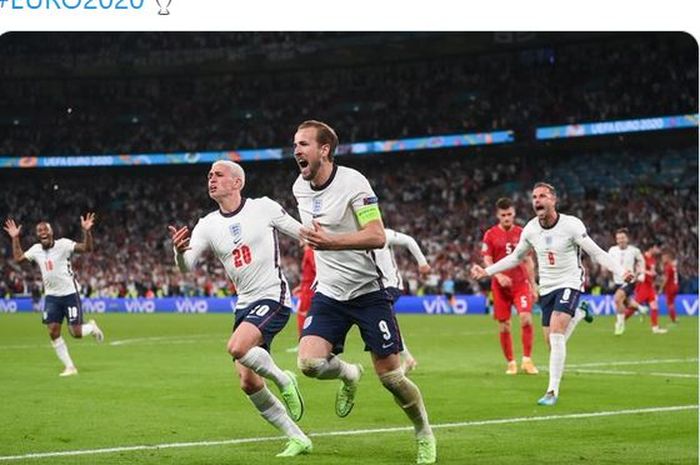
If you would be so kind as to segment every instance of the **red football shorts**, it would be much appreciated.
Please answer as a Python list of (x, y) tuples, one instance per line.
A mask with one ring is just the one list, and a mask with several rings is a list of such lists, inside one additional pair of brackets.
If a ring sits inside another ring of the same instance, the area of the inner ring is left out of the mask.
[(637, 286), (635, 290), (635, 299), (638, 303), (643, 304), (647, 304), (653, 302), (656, 298), (656, 294), (653, 288), (646, 286)]
[(528, 281), (523, 283), (515, 283), (510, 287), (504, 288), (496, 284), (492, 285), (493, 298), (494, 304), (494, 318), (499, 321), (506, 321), (510, 319), (511, 313), (511, 307), (514, 305), (518, 313), (531, 312), (533, 303), (531, 290)]

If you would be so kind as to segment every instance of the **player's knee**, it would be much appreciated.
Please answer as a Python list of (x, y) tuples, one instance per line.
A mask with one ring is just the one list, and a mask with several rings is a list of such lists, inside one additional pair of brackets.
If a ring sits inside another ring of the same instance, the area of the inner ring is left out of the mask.
[(77, 338), (82, 338), (82, 331), (80, 326), (72, 326), (70, 327), (69, 328), (69, 334), (74, 338), (79, 339)]
[(297, 365), (299, 369), (305, 376), (315, 378), (320, 374), (327, 361), (322, 358), (299, 358), (297, 361)]
[(264, 383), (259, 377), (251, 376), (244, 376), (240, 378), (240, 386), (243, 391), (248, 395), (254, 394), (259, 391), (264, 387)]
[(231, 355), (233, 359), (239, 359), (243, 357), (247, 353), (249, 349), (245, 348), (241, 345), (237, 343), (233, 342), (229, 342), (227, 345), (227, 352)]
[(395, 390), (405, 379), (405, 375), (402, 369), (395, 369), (379, 375), (379, 378), (384, 387), (391, 391)]
[(404, 371), (400, 368), (393, 370), (379, 375), (380, 381), (384, 387), (394, 395), (398, 403), (405, 408), (411, 405), (417, 400), (415, 394), (415, 388), (405, 375)]

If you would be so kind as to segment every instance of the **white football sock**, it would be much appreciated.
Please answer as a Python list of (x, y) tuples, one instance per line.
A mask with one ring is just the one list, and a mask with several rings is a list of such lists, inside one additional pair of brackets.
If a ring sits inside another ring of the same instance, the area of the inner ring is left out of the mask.
[(271, 356), (264, 348), (256, 346), (252, 348), (242, 357), (238, 361), (243, 365), (252, 370), (259, 375), (265, 378), (272, 380), (280, 389), (284, 389), (292, 382), (289, 376), (286, 374), (276, 365)]
[(263, 418), (283, 433), (290, 438), (306, 438), (306, 436), (288, 415), (286, 409), (278, 399), (271, 393), (267, 387), (263, 387), (261, 390), (248, 396), (251, 402), (260, 413)]
[(416, 435), (418, 438), (429, 437), (433, 435), (421, 393), (418, 387), (409, 379), (405, 375), (401, 369), (397, 369), (378, 376), (386, 389), (392, 393), (397, 404), (402, 408), (413, 424)]
[(617, 313), (616, 316), (616, 321), (618, 325), (623, 325), (625, 322), (625, 317), (624, 313)]
[(74, 366), (73, 362), (70, 356), (65, 342), (62, 337), (52, 340), (52, 344), (58, 357), (63, 363), (66, 368), (70, 368)]
[(308, 376), (318, 379), (340, 379), (345, 382), (352, 382), (358, 380), (360, 376), (359, 368), (356, 365), (345, 362), (338, 357), (334, 355), (327, 359), (320, 358), (298, 359), (298, 367)]
[(551, 333), (549, 337), (551, 347), (549, 369), (549, 386), (546, 392), (553, 391), (555, 396), (558, 396), (560, 382), (563, 374), (566, 356), (566, 339), (565, 335), (557, 333)]

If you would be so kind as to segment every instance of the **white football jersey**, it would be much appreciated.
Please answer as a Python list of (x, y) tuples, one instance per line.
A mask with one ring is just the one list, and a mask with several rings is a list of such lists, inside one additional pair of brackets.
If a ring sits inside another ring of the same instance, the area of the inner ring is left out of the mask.
[[(331, 177), (324, 185), (315, 187), (299, 176), (293, 186), (293, 192), (297, 202), (301, 221), (307, 228), (312, 228), (312, 220), (316, 220), (326, 231), (333, 234), (354, 232), (361, 229), (356, 217), (355, 212), (365, 206), (377, 202), (377, 198), (368, 181), (363, 175), (354, 169), (335, 165)], [(317, 291), (333, 299), (345, 301), (383, 288), (381, 272), (377, 266), (374, 250), (344, 250), (340, 251), (316, 250), (315, 255), (317, 270)]]
[(386, 241), (384, 248), (375, 250), (378, 265), (383, 275), (384, 283), (384, 287), (391, 287), (403, 289), (403, 280), (396, 263), (394, 253), (395, 246), (402, 246), (408, 248), (410, 252), (416, 260), (419, 266), (426, 265), (427, 261), (416, 241), (411, 236), (389, 229), (385, 229)]
[(217, 210), (200, 219), (191, 234), (190, 249), (180, 256), (176, 255), (176, 261), (181, 269), (190, 270), (204, 251), (209, 248), (221, 262), (238, 292), (237, 309), (246, 307), (258, 300), (269, 299), (277, 301), (286, 306), (291, 306), (289, 286), (281, 268), (280, 254), (277, 231), (298, 239), (301, 224), (288, 215), (278, 203), (266, 197), (255, 199), (243, 199), (239, 208), (234, 212), (227, 214)]
[(578, 243), (587, 237), (587, 230), (581, 220), (573, 216), (560, 213), (558, 220), (551, 228), (542, 227), (538, 218), (534, 218), (528, 222), (521, 234), (521, 242), (526, 241), (536, 252), (538, 263), (539, 285), (539, 291), (541, 295), (545, 295), (557, 289), (568, 288), (583, 290), (585, 271), (581, 261), (581, 249)]
[(74, 274), (69, 259), (75, 248), (76, 243), (69, 239), (63, 238), (54, 241), (54, 246), (48, 249), (44, 249), (40, 243), (33, 244), (23, 255), (31, 262), (36, 262), (39, 266), (41, 273), (45, 294), (49, 296), (64, 296), (77, 293), (78, 288), (74, 278)]
[[(623, 249), (616, 245), (610, 248), (608, 252), (615, 262), (619, 263), (622, 267), (622, 268), (636, 272), (639, 266), (644, 264), (644, 260), (640, 249), (632, 245), (628, 245), (625, 249)], [(613, 280), (616, 285), (622, 285), (624, 282), (622, 275), (617, 273), (613, 273)]]
[(526, 256), (530, 249), (534, 249), (537, 254), (539, 278), (539, 295), (546, 295), (555, 290), (565, 288), (570, 288), (582, 290), (585, 279), (585, 271), (581, 262), (581, 249), (585, 250), (590, 257), (608, 269), (621, 275), (626, 271), (616, 262), (589, 237), (581, 220), (573, 216), (558, 213), (558, 217), (554, 225), (548, 228), (542, 227), (537, 216), (529, 221), (522, 232), (520, 240), (514, 251), (494, 264), (486, 268), (486, 272), (490, 276), (514, 267)]

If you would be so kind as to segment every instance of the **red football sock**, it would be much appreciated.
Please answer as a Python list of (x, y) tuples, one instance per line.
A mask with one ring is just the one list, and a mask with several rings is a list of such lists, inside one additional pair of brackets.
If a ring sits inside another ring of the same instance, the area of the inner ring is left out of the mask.
[(632, 308), (626, 308), (625, 311), (624, 316), (625, 314), (625, 320), (626, 320), (633, 316), (636, 310)]
[(651, 308), (650, 315), (651, 319), (651, 323), (652, 327), (658, 326), (658, 308)]
[(529, 357), (531, 356), (533, 336), (533, 327), (530, 323), (521, 327), (522, 334), (523, 354), (524, 357)]
[(513, 360), (512, 337), (510, 332), (499, 332), (500, 338), (500, 343), (505, 357), (509, 362)]
[(668, 309), (670, 318), (672, 322), (676, 322), (676, 317), (677, 317), (675, 305), (675, 301), (674, 303), (673, 301), (668, 303)]

